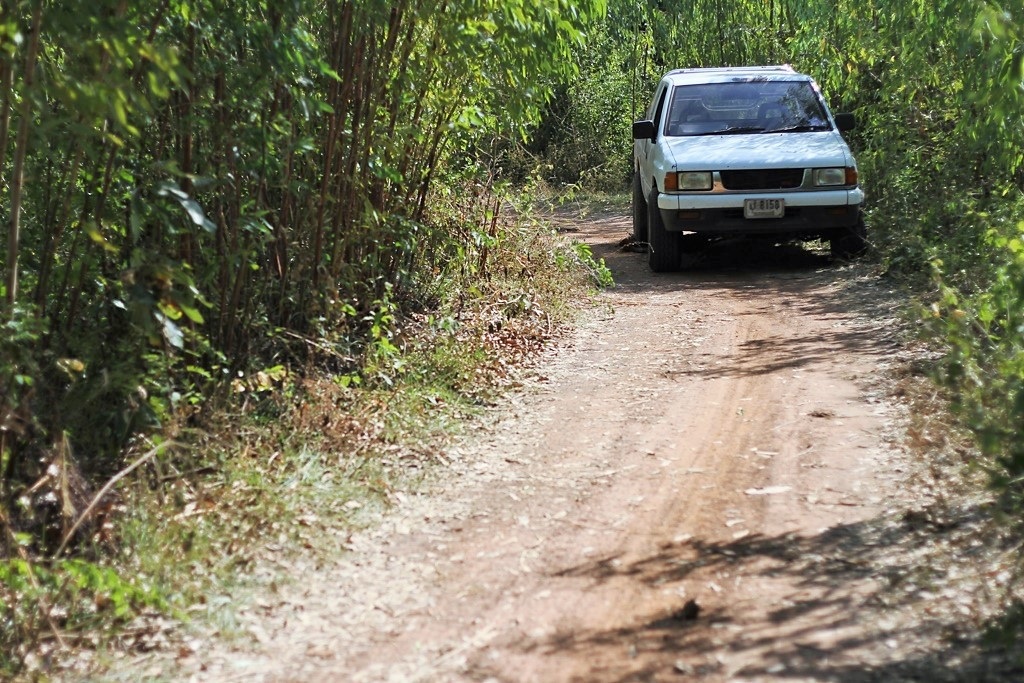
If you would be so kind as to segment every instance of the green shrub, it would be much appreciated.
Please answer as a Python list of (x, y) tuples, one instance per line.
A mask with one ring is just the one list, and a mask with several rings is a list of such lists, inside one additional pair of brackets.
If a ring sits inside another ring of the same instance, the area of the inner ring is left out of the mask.
[(968, 426), (975, 433), (986, 460), (981, 464), (989, 474), (991, 483), (1009, 506), (1024, 511), (1024, 222), (1007, 221), (990, 228), (986, 234), (985, 251), (994, 259), (984, 266), (985, 278), (978, 277), (981, 266), (975, 265), (972, 287), (947, 285), (937, 261), (936, 276), (940, 289), (940, 299), (932, 308), (930, 315), (933, 333), (945, 342), (949, 350), (942, 367), (941, 380), (953, 390), (956, 404)]

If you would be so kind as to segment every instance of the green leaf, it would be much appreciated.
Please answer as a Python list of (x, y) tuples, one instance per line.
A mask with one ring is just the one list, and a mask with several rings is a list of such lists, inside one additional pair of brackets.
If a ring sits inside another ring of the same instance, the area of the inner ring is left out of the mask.
[(85, 228), (86, 231), (91, 240), (101, 246), (106, 251), (109, 253), (119, 253), (120, 251), (116, 246), (110, 243), (94, 223), (90, 223)]
[(199, 310), (194, 307), (186, 305), (178, 301), (178, 306), (188, 319), (197, 324), (203, 324), (205, 321)]

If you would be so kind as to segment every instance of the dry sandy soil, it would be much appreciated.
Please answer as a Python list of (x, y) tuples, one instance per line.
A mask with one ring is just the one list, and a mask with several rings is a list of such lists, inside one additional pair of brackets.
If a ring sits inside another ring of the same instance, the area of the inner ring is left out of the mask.
[[(617, 280), (573, 333), (542, 358), (526, 385), (453, 449), (422, 490), (406, 494), (379, 524), (352, 537), (348, 555), (243, 608), (241, 627), (253, 637), (230, 645), (186, 649), (174, 664), (180, 681), (449, 681), (506, 682), (983, 680), (988, 661), (955, 654), (949, 646), (949, 624), (974, 617), (950, 613), (952, 602), (934, 602), (943, 615), (927, 618), (929, 596), (914, 577), (927, 558), (914, 557), (921, 533), (933, 533), (908, 482), (915, 468), (903, 445), (907, 417), (889, 382), (902, 348), (889, 297), (862, 268), (834, 264), (815, 251), (735, 242), (715, 246), (681, 274), (652, 275), (643, 255), (617, 248), (630, 229), (621, 216), (581, 221), (576, 235), (607, 261)], [(917, 605), (910, 617), (896, 585)]]

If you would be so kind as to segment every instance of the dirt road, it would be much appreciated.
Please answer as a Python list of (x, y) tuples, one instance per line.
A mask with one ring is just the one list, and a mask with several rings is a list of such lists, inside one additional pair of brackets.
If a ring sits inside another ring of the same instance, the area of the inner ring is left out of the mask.
[(306, 578), (243, 618), (259, 642), (258, 651), (200, 652), (180, 663), (194, 680), (315, 681), (636, 681), (899, 680), (908, 665), (906, 628), (879, 606), (878, 594), (886, 585), (873, 560), (895, 532), (891, 520), (900, 507), (905, 455), (898, 449), (900, 416), (881, 380), (896, 349), (889, 307), (857, 273), (808, 250), (736, 244), (718, 246), (685, 273), (652, 276), (642, 255), (615, 249), (629, 228), (621, 217), (583, 222), (579, 234), (612, 269), (618, 285), (605, 293), (579, 329), (539, 364), (539, 377), (447, 456), (451, 463), (419, 494), (406, 496), (381, 527), (353, 537), (351, 553), (338, 565)]

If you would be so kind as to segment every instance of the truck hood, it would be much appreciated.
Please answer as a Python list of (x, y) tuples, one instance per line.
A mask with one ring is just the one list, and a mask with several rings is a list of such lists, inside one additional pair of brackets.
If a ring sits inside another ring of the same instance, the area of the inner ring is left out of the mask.
[(693, 170), (712, 171), (746, 169), (830, 167), (845, 167), (853, 164), (853, 158), (846, 143), (836, 131), (817, 132), (796, 132), (694, 136), (670, 138), (665, 140), (675, 169), (680, 171)]

